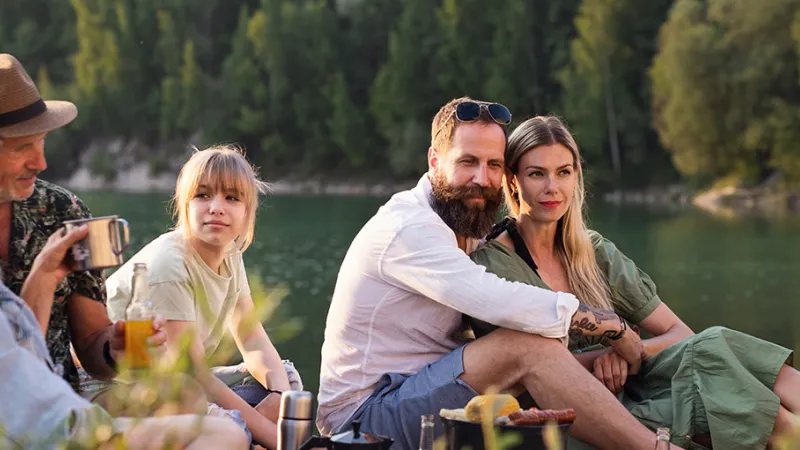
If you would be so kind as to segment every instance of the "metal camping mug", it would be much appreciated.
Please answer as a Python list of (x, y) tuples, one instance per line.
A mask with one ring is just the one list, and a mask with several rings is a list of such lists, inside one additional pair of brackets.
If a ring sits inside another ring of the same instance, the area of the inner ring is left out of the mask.
[[(106, 216), (73, 220), (63, 222), (68, 233), (75, 228), (85, 224), (88, 228), (88, 233), (86, 237), (72, 246), (72, 256), (76, 264), (76, 270), (94, 270), (115, 267), (123, 264), (122, 254), (129, 244), (129, 233), (128, 222), (117, 216)], [(123, 242), (120, 240), (119, 223), (122, 227)]]

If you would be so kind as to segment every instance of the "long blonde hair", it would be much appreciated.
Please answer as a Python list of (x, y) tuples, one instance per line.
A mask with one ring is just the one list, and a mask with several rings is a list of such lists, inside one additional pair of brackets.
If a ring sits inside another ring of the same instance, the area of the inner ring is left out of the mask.
[(612, 309), (608, 284), (596, 261), (593, 241), (589, 233), (584, 219), (585, 197), (584, 180), (578, 146), (566, 126), (556, 116), (538, 116), (522, 122), (510, 135), (505, 157), (507, 171), (504, 180), (506, 205), (513, 218), (519, 218), (520, 212), (519, 193), (512, 190), (512, 179), (517, 173), (521, 157), (538, 146), (561, 144), (573, 154), (575, 172), (578, 178), (572, 201), (563, 217), (558, 221), (555, 241), (555, 251), (560, 261), (566, 270), (570, 287), (574, 295), (589, 306), (606, 309)]
[(253, 242), (256, 213), (259, 201), (258, 195), (269, 192), (268, 184), (260, 180), (255, 170), (245, 158), (243, 150), (231, 145), (220, 145), (196, 151), (182, 167), (177, 180), (175, 193), (172, 201), (173, 217), (176, 221), (176, 228), (191, 236), (191, 229), (189, 225), (189, 203), (197, 193), (201, 184), (217, 191), (231, 190), (237, 192), (246, 207), (246, 229), (235, 241), (239, 250), (244, 251)]

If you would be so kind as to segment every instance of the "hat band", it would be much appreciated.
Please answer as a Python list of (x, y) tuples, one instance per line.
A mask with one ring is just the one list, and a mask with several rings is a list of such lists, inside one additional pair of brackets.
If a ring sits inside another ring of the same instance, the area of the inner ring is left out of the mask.
[(0, 127), (4, 127), (14, 125), (31, 119), (45, 112), (47, 109), (45, 102), (40, 98), (39, 100), (29, 105), (19, 109), (0, 114)]

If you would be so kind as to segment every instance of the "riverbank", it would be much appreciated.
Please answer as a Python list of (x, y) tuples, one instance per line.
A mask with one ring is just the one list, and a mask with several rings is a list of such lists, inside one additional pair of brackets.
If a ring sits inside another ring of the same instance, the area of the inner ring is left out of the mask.
[[(177, 178), (177, 172), (152, 175), (149, 163), (132, 163), (124, 170), (119, 170), (111, 180), (95, 175), (86, 167), (82, 167), (77, 170), (68, 178), (58, 180), (54, 182), (71, 190), (82, 192), (99, 191), (109, 191), (125, 193), (170, 193), (174, 191)], [(403, 182), (379, 182), (304, 180), (299, 180), (288, 178), (269, 182), (272, 194), (279, 195), (341, 195), (387, 197), (396, 192), (411, 188), (416, 184), (417, 180), (410, 180)]]
[(693, 198), (693, 205), (717, 215), (731, 217), (743, 213), (768, 216), (800, 213), (800, 192), (786, 190), (778, 188), (760, 187), (745, 189), (733, 187), (727, 187), (718, 189), (713, 189), (700, 193)]
[(617, 190), (603, 193), (601, 196), (602, 200), (608, 203), (621, 205), (626, 204), (651, 205), (669, 207), (683, 207), (691, 205), (694, 194), (684, 186), (679, 184), (674, 185), (650, 187), (640, 189), (623, 191)]
[[(96, 139), (82, 151), (76, 169), (71, 172), (69, 176), (53, 179), (55, 183), (79, 192), (106, 191), (125, 193), (170, 193), (174, 191), (178, 173), (182, 165), (193, 151), (192, 147), (174, 143), (155, 148), (137, 141), (118, 138)], [(272, 194), (376, 196), (383, 197), (414, 186), (418, 180), (393, 181), (338, 179), (329, 177), (317, 179), (299, 178), (295, 176), (277, 179), (268, 179)], [(199, 135), (189, 140), (199, 140)]]
[[(605, 192), (597, 195), (604, 202), (620, 205), (626, 204), (641, 205), (663, 208), (679, 208), (696, 207), (711, 214), (731, 218), (742, 213), (760, 215), (779, 215), (789, 213), (800, 213), (800, 192), (767, 185), (753, 188), (725, 187), (714, 188), (704, 191), (693, 191), (680, 183), (667, 186), (651, 187), (634, 190)], [(174, 189), (177, 171), (152, 174), (150, 163), (130, 161), (123, 170), (117, 170), (112, 179), (96, 175), (84, 164), (69, 177), (55, 182), (72, 190), (80, 191), (153, 192), (171, 193)], [(387, 197), (396, 192), (410, 188), (416, 184), (416, 180), (386, 182), (304, 179), (285, 178), (270, 182), (272, 193), (276, 195), (337, 195)]]
[(752, 188), (741, 188), (732, 186), (713, 188), (703, 191), (694, 192), (682, 185), (674, 185), (665, 187), (653, 187), (630, 191), (615, 191), (604, 193), (601, 198), (606, 202), (619, 205), (626, 204), (631, 204), (670, 208), (696, 207), (715, 216), (732, 217), (742, 214), (770, 216), (800, 213), (800, 192), (775, 187), (763, 186)]

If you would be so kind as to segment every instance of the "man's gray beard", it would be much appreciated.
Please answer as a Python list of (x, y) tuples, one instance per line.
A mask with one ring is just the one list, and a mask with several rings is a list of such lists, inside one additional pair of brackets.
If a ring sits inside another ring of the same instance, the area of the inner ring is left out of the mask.
[[(503, 193), (502, 189), (495, 190), (490, 188), (483, 188), (476, 185), (457, 187), (452, 187), (442, 178), (431, 176), (432, 187), (431, 204), (432, 208), (453, 231), (458, 236), (479, 239), (487, 235), (496, 221), (499, 209), (503, 201)], [(479, 196), (484, 197), (485, 203), (481, 206), (468, 206), (463, 199)]]

